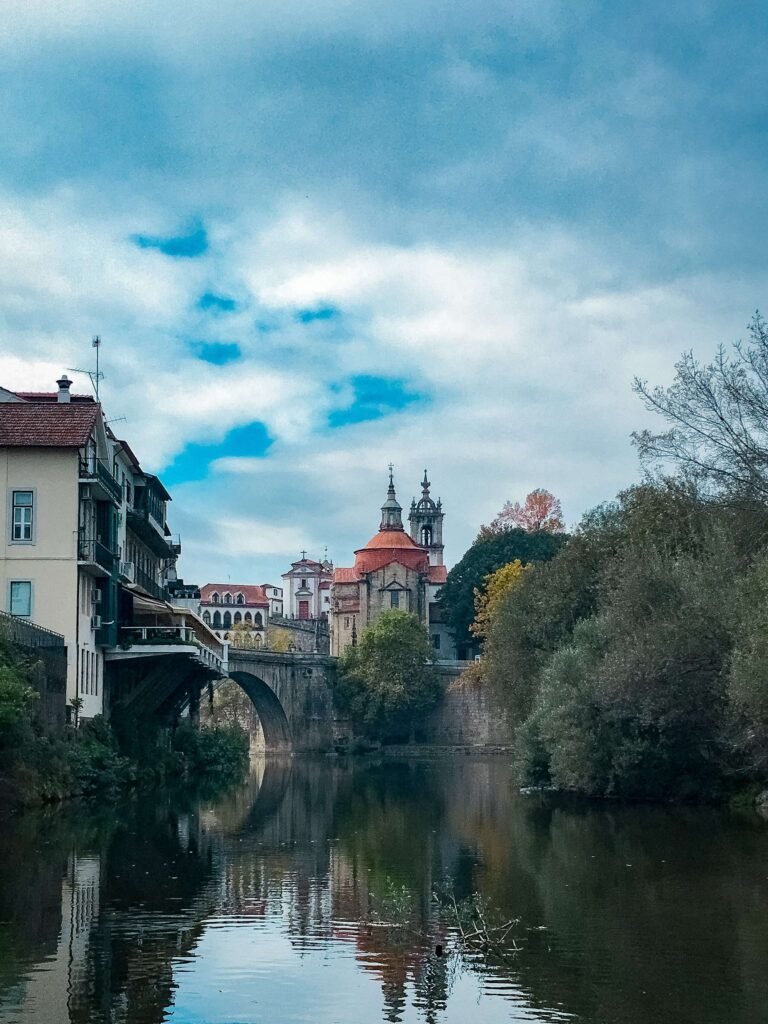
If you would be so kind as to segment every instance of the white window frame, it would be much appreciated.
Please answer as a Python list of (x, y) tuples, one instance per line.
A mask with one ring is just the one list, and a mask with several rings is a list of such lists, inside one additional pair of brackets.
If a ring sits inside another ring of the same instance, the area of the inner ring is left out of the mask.
[[(9, 543), (15, 545), (32, 545), (36, 544), (37, 506), (37, 496), (35, 487), (15, 486), (9, 489), (8, 496), (9, 538)], [(30, 493), (32, 497), (31, 510), (30, 539), (18, 539), (14, 538), (15, 526), (15, 509), (28, 506), (16, 506), (14, 496), (19, 493)]]
[[(8, 603), (9, 613), (15, 617), (25, 619), (31, 620), (33, 616), (34, 598), (34, 588), (33, 581), (28, 579), (10, 579), (8, 586)], [(18, 584), (26, 584), (29, 588), (29, 609), (28, 613), (17, 613), (12, 611), (13, 603), (13, 587)]]

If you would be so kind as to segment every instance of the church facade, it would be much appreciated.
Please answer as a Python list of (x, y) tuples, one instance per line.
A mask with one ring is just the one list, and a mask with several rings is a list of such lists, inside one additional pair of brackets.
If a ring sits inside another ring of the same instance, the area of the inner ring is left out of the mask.
[(441, 621), (436, 595), (448, 576), (444, 560), (442, 503), (431, 498), (429, 481), (425, 470), (420, 501), (412, 501), (409, 517), (409, 532), (404, 531), (402, 509), (397, 500), (391, 468), (389, 485), (378, 531), (365, 546), (355, 551), (354, 566), (334, 569), (331, 596), (331, 653), (339, 657), (349, 645), (355, 645), (361, 630), (373, 623), (383, 611), (395, 608), (415, 614), (428, 631), (438, 660), (455, 659), (455, 648), (449, 632)]

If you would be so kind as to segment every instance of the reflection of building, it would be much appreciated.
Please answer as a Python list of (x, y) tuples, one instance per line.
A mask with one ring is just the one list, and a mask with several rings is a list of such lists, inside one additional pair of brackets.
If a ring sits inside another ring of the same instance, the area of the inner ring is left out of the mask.
[(402, 521), (402, 510), (397, 500), (391, 469), (389, 486), (378, 533), (362, 548), (356, 551), (354, 566), (336, 569), (333, 576), (332, 599), (333, 607), (331, 653), (339, 656), (347, 646), (355, 643), (361, 629), (374, 622), (383, 611), (395, 608), (415, 614), (429, 631), (437, 656), (443, 659), (455, 658), (453, 641), (446, 627), (442, 624), (436, 600), (439, 589), (446, 582), (447, 570), (443, 563), (442, 525), (444, 516), (441, 503), (431, 500), (426, 471), (422, 485), (422, 497), (418, 504), (413, 500), (409, 519), (411, 528), (410, 535), (405, 532)]
[(322, 563), (306, 557), (306, 552), (302, 552), (302, 558), (291, 565), (291, 569), (281, 577), (284, 581), (284, 608), (283, 613), (285, 617), (306, 620), (326, 617), (330, 611), (330, 592), (333, 575), (333, 564), (326, 559)]
[(37, 970), (31, 973), (26, 981), (19, 1019), (26, 1024), (50, 1024), (55, 1021), (70, 1020), (68, 1008), (86, 976), (91, 932), (97, 920), (99, 909), (101, 863), (99, 856), (79, 856), (73, 853), (67, 858), (67, 871), (61, 889), (61, 926), (55, 953), (47, 958), (45, 970)]
[[(259, 646), (264, 643), (266, 626), (270, 615), (271, 605), (280, 599), (266, 595), (266, 586), (253, 585), (209, 583), (200, 588), (201, 599), (200, 603), (202, 619), (208, 625), (221, 637), (231, 640), (233, 627), (238, 626), (237, 632), (247, 635), (255, 645)], [(274, 593), (280, 589), (269, 586), (270, 591)]]

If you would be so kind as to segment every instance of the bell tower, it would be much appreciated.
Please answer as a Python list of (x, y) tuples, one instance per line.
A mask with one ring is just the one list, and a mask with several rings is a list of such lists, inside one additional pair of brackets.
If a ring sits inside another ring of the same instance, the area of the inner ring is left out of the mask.
[(430, 565), (442, 565), (444, 548), (442, 534), (444, 515), (440, 498), (436, 503), (430, 496), (430, 483), (425, 469), (422, 484), (422, 495), (418, 503), (413, 499), (409, 515), (410, 535), (418, 544), (428, 549)]

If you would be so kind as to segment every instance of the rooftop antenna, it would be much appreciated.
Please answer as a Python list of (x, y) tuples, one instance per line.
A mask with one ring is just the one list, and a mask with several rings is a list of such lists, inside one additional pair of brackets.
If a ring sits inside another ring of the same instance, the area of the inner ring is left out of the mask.
[(100, 370), (100, 353), (101, 341), (100, 336), (97, 335), (92, 338), (92, 347), (96, 349), (96, 366), (95, 371), (81, 368), (66, 368), (71, 372), (86, 374), (89, 378), (92, 386), (95, 392), (97, 402), (99, 402), (99, 389), (100, 381), (104, 378), (104, 374)]

